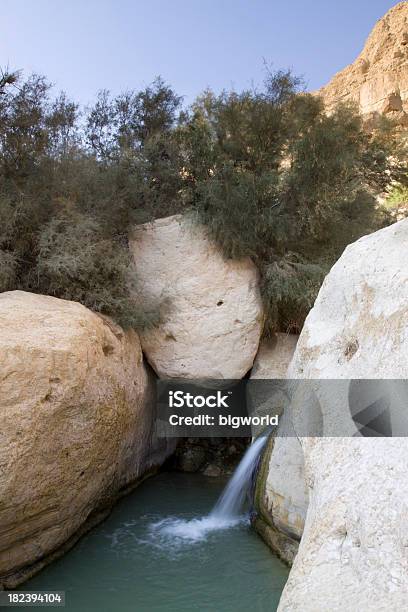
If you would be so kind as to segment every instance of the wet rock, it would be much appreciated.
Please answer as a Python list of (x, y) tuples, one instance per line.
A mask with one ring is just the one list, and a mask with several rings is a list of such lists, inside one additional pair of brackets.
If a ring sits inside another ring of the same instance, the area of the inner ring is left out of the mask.
[(189, 448), (183, 453), (178, 455), (176, 466), (180, 471), (187, 472), (195, 472), (199, 471), (206, 461), (206, 453), (204, 449), (198, 446), (193, 447)]
[(203, 473), (205, 476), (212, 477), (217, 477), (221, 476), (222, 472), (221, 468), (218, 466), (214, 464), (209, 464), (205, 469)]

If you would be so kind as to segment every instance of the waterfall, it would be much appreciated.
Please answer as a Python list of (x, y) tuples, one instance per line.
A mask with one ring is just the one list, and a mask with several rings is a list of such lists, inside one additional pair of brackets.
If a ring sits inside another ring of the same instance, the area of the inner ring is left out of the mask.
[(241, 514), (244, 508), (245, 500), (249, 497), (253, 483), (253, 477), (255, 472), (263, 449), (267, 440), (267, 436), (263, 435), (256, 439), (247, 450), (227, 485), (216, 503), (209, 516), (212, 519), (228, 520), (236, 518)]
[(231, 528), (247, 521), (247, 515), (245, 511), (245, 502), (251, 495), (255, 475), (262, 451), (268, 439), (267, 431), (254, 441), (245, 454), (215, 505), (209, 514), (205, 516), (188, 520), (175, 517), (164, 518), (150, 525), (150, 536), (158, 547), (170, 547), (174, 550), (182, 546), (184, 541), (195, 542), (204, 540), (210, 532)]

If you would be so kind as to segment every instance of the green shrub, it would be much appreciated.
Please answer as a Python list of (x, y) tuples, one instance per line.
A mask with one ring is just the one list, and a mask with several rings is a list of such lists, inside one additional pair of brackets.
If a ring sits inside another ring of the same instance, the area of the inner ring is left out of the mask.
[[(144, 91), (129, 97), (127, 109), (124, 96), (109, 102), (107, 94), (101, 95), (88, 117), (86, 132), (82, 131), (78, 107), (62, 95), (54, 100), (50, 97), (50, 87), (44, 78), (34, 75), (15, 89), (8, 87), (12, 82), (5, 83), (0, 100), (0, 291), (20, 289), (78, 301), (95, 311), (107, 314), (123, 325), (142, 329), (158, 323), (166, 304), (149, 304), (141, 299), (127, 238), (129, 227), (176, 207), (176, 195), (179, 188), (180, 178), (175, 156), (171, 153), (172, 141), (171, 127), (179, 100), (166, 85), (159, 80)], [(109, 132), (110, 155), (101, 155)], [(113, 109), (110, 115), (101, 106), (101, 98)], [(126, 110), (132, 122), (126, 126), (124, 116)]]
[(300, 329), (306, 315), (313, 303), (324, 276), (348, 243), (391, 222), (391, 218), (387, 211), (377, 206), (375, 195), (384, 189), (393, 177), (404, 177), (404, 164), (397, 161), (392, 133), (387, 127), (373, 135), (366, 132), (361, 119), (352, 106), (340, 105), (328, 117), (319, 98), (299, 91), (299, 82), (288, 73), (269, 75), (263, 91), (225, 92), (218, 96), (208, 92), (194, 106), (183, 131), (185, 152), (185, 164), (194, 215), (220, 247), (226, 257), (253, 257), (261, 271), (263, 296), (268, 317), (266, 331)]
[(408, 206), (408, 186), (396, 185), (392, 187), (386, 200), (386, 206), (389, 208), (394, 208), (404, 204)]
[(134, 224), (181, 212), (187, 212), (202, 225), (227, 258), (253, 257), (261, 273), (261, 284), (267, 316), (266, 334), (277, 329), (299, 331), (326, 272), (348, 243), (392, 221), (389, 211), (377, 206), (375, 196), (395, 181), (407, 189), (406, 167), (389, 125), (385, 124), (373, 135), (366, 132), (354, 108), (341, 105), (328, 117), (319, 98), (301, 92), (301, 82), (288, 72), (269, 73), (263, 89), (215, 94), (208, 90), (188, 109), (181, 110), (181, 98), (159, 78), (142, 91), (112, 96), (106, 91), (100, 92), (93, 107), (84, 114), (63, 93), (53, 100), (47, 80), (35, 74), (15, 87), (18, 74), (8, 73), (0, 79), (0, 290), (21, 289), (78, 301), (95, 310), (138, 329), (157, 324), (170, 305), (160, 303), (148, 304), (140, 296), (128, 244), (128, 233)]
[(36, 289), (43, 293), (80, 302), (94, 311), (102, 312), (113, 317), (125, 327), (130, 326), (140, 329), (150, 325), (155, 322), (137, 301), (137, 285), (133, 271), (131, 259), (125, 244), (119, 239), (105, 237), (99, 224), (91, 217), (75, 213), (54, 218), (42, 228), (39, 236), (37, 264), (33, 271), (33, 276), (39, 279)]

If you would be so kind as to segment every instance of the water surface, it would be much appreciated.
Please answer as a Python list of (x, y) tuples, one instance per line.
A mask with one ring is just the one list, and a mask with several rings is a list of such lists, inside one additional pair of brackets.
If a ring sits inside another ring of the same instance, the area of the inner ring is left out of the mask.
[(280, 595), (287, 578), (288, 570), (268, 549), (243, 518), (227, 521), (225, 525), (215, 524), (207, 516), (221, 492), (225, 482), (200, 475), (165, 472), (148, 480), (128, 496), (120, 501), (108, 519), (89, 533), (68, 553), (21, 587), (21, 590), (66, 590), (66, 612), (246, 612), (272, 612), (276, 610)]

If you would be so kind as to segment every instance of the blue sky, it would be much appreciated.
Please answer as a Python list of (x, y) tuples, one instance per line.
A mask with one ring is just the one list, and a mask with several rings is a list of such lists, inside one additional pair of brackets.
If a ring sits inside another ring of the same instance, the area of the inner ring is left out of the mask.
[(292, 68), (296, 74), (303, 75), (310, 89), (315, 89), (326, 83), (334, 73), (355, 59), (374, 23), (397, 2), (389, 0), (144, 0), (0, 0), (0, 65), (21, 69), (27, 74), (33, 71), (46, 75), (55, 85), (83, 104), (91, 102), (99, 89), (106, 88), (115, 93), (131, 88), (141, 88), (159, 74), (184, 97), (187, 103), (208, 86), (218, 91), (225, 87), (244, 88), (263, 81), (263, 59), (276, 68)]

